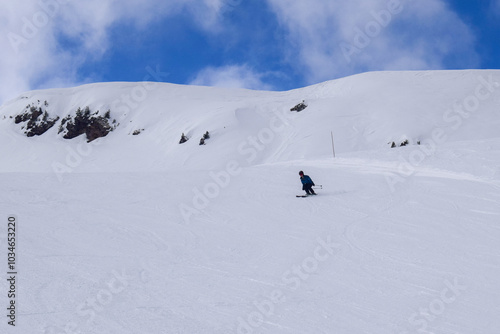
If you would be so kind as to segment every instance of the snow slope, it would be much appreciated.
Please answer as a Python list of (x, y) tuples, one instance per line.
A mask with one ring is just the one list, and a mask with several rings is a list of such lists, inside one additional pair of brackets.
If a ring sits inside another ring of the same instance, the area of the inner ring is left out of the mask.
[[(17, 215), (19, 265), (17, 327), (8, 326), (5, 315), (0, 327), (8, 333), (332, 333), (341, 334), (378, 333), (495, 334), (500, 331), (498, 278), (500, 274), (500, 116), (500, 71), (452, 71), (448, 72), (379, 72), (354, 76), (288, 92), (264, 92), (146, 83), (116, 83), (89, 85), (70, 89), (29, 92), (0, 108), (0, 152), (0, 213)], [(83, 137), (65, 141), (55, 127), (40, 137), (25, 138), (11, 118), (31, 102), (48, 100), (50, 114), (64, 116), (82, 106), (107, 111), (121, 124), (114, 132), (89, 144)], [(315, 198), (294, 198), (300, 192), (299, 170), (303, 170), (324, 187)], [(6, 279), (0, 280), (1, 305), (8, 305)], [(310, 107), (299, 113), (290, 112), (290, 108), (304, 99)], [(199, 137), (208, 129), (212, 136), (205, 146), (198, 146)], [(409, 140), (411, 145), (390, 149), (387, 142)], [(7, 249), (5, 223), (0, 235), (1, 249)], [(330, 133), (334, 131), (337, 157), (333, 160)], [(192, 138), (186, 144), (177, 144), (182, 131)], [(144, 129), (139, 136), (130, 135), (136, 129)]]
[[(87, 106), (93, 111), (111, 110), (111, 117), (119, 122), (120, 126), (106, 138), (98, 139), (95, 144), (103, 144), (94, 149), (89, 160), (93, 162), (80, 165), (78, 171), (134, 171), (153, 170), (162, 171), (168, 168), (221, 168), (214, 156), (238, 157), (254, 164), (331, 156), (331, 132), (335, 134), (336, 149), (338, 153), (387, 148), (389, 141), (403, 142), (406, 138), (413, 142), (431, 140), (436, 127), (447, 129), (447, 142), (497, 138), (500, 121), (498, 116), (500, 71), (445, 71), (440, 72), (377, 72), (358, 75), (288, 92), (262, 92), (153, 83), (128, 83), (94, 84), (75, 88), (29, 92), (0, 108), (0, 122), (0, 142), (5, 143), (0, 153), (11, 158), (0, 166), (2, 171), (53, 171), (52, 164), (66, 158), (68, 147), (77, 150), (77, 145), (86, 141), (82, 138), (69, 142), (58, 135), (56, 125), (44, 135), (26, 140), (21, 133), (20, 125), (15, 126), (9, 117), (20, 113), (27, 104), (38, 101), (49, 101), (47, 109), (51, 115), (63, 117)], [(211, 131), (210, 145), (199, 149), (198, 142), (205, 131)], [(290, 108), (305, 99), (310, 107), (300, 113), (290, 112)], [(180, 147), (178, 143), (182, 132), (193, 139)], [(131, 132), (138, 129), (145, 129), (139, 136), (132, 136)], [(19, 143), (23, 143), (23, 155), (17, 154)], [(258, 156), (252, 159), (251, 148), (258, 150)], [(265, 147), (251, 140), (249, 136), (256, 137)]]

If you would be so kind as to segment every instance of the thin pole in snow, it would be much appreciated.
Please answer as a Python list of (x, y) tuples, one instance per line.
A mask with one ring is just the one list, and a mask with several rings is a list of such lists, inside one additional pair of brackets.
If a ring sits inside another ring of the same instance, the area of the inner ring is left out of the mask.
[(333, 130), (331, 133), (332, 142), (332, 146), (333, 156), (335, 159), (335, 154), (334, 143)]

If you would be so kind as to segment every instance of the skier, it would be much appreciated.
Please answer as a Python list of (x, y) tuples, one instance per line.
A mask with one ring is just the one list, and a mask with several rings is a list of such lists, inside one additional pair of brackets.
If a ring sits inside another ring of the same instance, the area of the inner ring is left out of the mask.
[(305, 172), (301, 171), (299, 173), (301, 181), (303, 185), (302, 189), (305, 191), (306, 191), (307, 195), (316, 195), (316, 194), (312, 188), (312, 186), (315, 186), (314, 182), (312, 180), (308, 175), (304, 175), (304, 173)]

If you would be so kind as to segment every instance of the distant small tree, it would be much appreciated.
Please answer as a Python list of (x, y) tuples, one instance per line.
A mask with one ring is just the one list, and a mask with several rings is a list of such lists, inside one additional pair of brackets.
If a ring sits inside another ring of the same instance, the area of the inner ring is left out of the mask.
[(181, 138), (179, 142), (179, 144), (182, 144), (188, 141), (188, 138), (184, 135), (186, 134), (182, 133)]
[(289, 110), (292, 111), (300, 112), (308, 107), (306, 103), (305, 104), (305, 100), (303, 100), (303, 101), (292, 108)]

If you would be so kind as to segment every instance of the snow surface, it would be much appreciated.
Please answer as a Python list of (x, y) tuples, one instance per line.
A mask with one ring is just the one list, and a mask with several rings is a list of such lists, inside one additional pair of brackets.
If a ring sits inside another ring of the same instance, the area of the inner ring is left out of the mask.
[[(9, 214), (17, 215), (19, 272), (16, 328), (8, 326), (5, 314), (0, 325), (1, 333), (286, 333), (385, 334), (389, 333), (492, 334), (500, 333), (500, 116), (500, 71), (442, 71), (434, 72), (377, 72), (363, 74), (287, 92), (250, 91), (153, 83), (112, 83), (88, 85), (76, 88), (28, 92), (0, 108), (0, 210), (6, 223)], [(120, 125), (107, 136), (88, 144), (83, 136), (65, 141), (55, 127), (42, 136), (27, 138), (11, 118), (36, 101), (48, 101), (48, 113), (62, 117), (86, 106), (103, 113), (109, 110)], [(297, 171), (303, 170), (322, 188), (314, 198), (296, 198), (302, 191)], [(0, 280), (1, 309), (7, 309), (7, 280)], [(0, 239), (5, 269), (7, 223), (3, 224)], [(304, 99), (309, 107), (298, 114), (289, 110)], [(212, 135), (205, 146), (197, 145), (205, 130)], [(388, 142), (400, 143), (407, 138), (411, 145), (391, 149)], [(178, 142), (183, 131), (191, 140), (179, 146)], [(335, 139), (336, 159), (332, 158), (332, 131)], [(137, 136), (130, 135), (137, 129), (145, 129)]]

